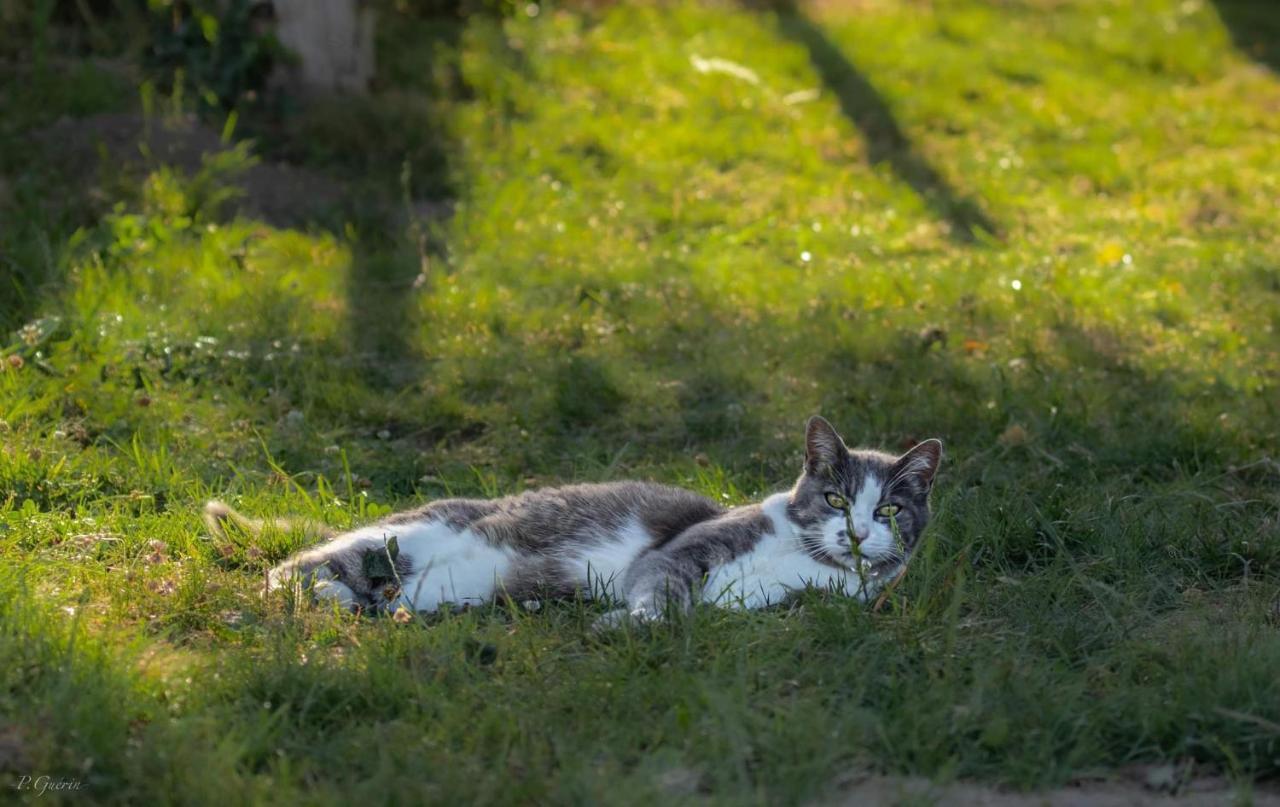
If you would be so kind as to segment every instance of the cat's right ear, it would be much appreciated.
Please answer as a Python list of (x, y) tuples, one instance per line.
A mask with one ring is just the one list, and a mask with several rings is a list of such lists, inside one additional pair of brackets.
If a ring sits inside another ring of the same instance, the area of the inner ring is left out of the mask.
[(931, 488), (942, 457), (943, 446), (939, 439), (929, 439), (917, 445), (901, 456), (896, 462), (891, 472), (891, 479), (902, 479), (913, 477), (918, 480), (921, 487), (926, 494)]
[(823, 474), (838, 466), (848, 454), (848, 450), (843, 440), (830, 423), (820, 416), (815, 415), (809, 419), (806, 428), (806, 452), (805, 469), (812, 474)]

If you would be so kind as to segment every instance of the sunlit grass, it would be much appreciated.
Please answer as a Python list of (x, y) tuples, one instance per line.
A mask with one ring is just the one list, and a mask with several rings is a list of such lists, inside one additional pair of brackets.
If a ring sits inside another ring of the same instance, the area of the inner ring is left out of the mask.
[[(350, 203), (294, 230), (228, 214), (235, 159), (188, 178), (173, 170), (68, 175), (55, 142), (32, 152), (23, 136), (63, 115), (129, 108), (132, 89), (88, 66), (2, 85), (0, 365), (0, 611), (1, 727), (20, 749), (8, 767), (82, 778), (100, 800), (346, 800), (371, 792), (408, 801), (796, 801), (825, 795), (862, 769), (1037, 788), (1138, 763), (1194, 761), (1242, 782), (1280, 774), (1275, 603), (1280, 588), (1278, 452), (1280, 80), (1238, 50), (1209, 2), (948, 4), (934, 7), (880, 1), (777, 11), (740, 5), (640, 4), (444, 22), (386, 11), (377, 95), (242, 124), (268, 156), (287, 156), (346, 183)], [(828, 415), (854, 442), (891, 448), (934, 435), (948, 445), (929, 541), (895, 603), (878, 615), (812, 595), (794, 610), (757, 614), (698, 613), (687, 623), (601, 642), (586, 632), (597, 607), (573, 602), (531, 613), (505, 605), (401, 625), (261, 600), (262, 573), (305, 538), (275, 534), (223, 544), (206, 535), (198, 511), (215, 494), (256, 515), (300, 513), (342, 528), (431, 496), (500, 494), (557, 481), (635, 477), (670, 480), (737, 504), (788, 485), (798, 468), (801, 424), (813, 411)]]

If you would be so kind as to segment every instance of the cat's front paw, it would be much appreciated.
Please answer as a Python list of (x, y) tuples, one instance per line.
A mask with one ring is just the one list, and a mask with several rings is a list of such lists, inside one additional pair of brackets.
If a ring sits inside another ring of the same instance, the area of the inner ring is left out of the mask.
[(283, 590), (292, 592), (295, 596), (301, 594), (303, 587), (303, 577), (297, 568), (295, 564), (285, 561), (274, 567), (267, 573), (266, 584), (263, 592), (264, 596)]
[(344, 608), (354, 611), (360, 603), (354, 591), (344, 584), (335, 579), (315, 580), (311, 587), (312, 600), (318, 604), (329, 603), (335, 603)]
[(336, 604), (348, 610), (357, 611), (370, 604), (323, 565), (306, 571), (295, 562), (285, 561), (268, 572), (264, 596), (271, 596), (274, 592), (285, 591), (297, 603)]

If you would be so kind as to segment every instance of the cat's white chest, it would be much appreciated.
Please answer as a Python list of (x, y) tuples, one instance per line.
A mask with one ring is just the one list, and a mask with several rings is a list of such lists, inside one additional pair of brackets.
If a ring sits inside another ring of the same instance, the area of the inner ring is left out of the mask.
[[(501, 594), (520, 564), (520, 553), (509, 547), (495, 547), (469, 528), (455, 529), (440, 521), (424, 521), (400, 526), (397, 531), (400, 550), (413, 560), (413, 570), (403, 581), (404, 603), (419, 611), (434, 611), (444, 604), (466, 605), (486, 602)], [(564, 576), (589, 597), (616, 596), (615, 586), (634, 559), (651, 544), (651, 538), (638, 521), (633, 518), (616, 531), (599, 535), (577, 536), (579, 548), (565, 553), (560, 562)]]
[(591, 599), (619, 596), (618, 586), (628, 568), (642, 552), (652, 545), (654, 539), (637, 519), (632, 518), (616, 531), (598, 536), (582, 536), (581, 547), (567, 554), (561, 562), (565, 574), (581, 588), (584, 596)]
[(834, 567), (817, 561), (804, 551), (786, 514), (787, 494), (776, 494), (762, 502), (762, 512), (771, 521), (771, 530), (763, 536), (751, 551), (713, 570), (706, 581), (702, 591), (702, 601), (729, 608), (757, 608), (779, 603), (795, 592), (810, 587), (832, 590), (850, 594), (857, 590), (856, 580), (850, 581), (853, 571)]
[(401, 551), (414, 559), (414, 569), (403, 581), (402, 596), (406, 605), (420, 611), (434, 611), (446, 602), (461, 605), (482, 603), (492, 599), (513, 567), (517, 556), (511, 549), (491, 546), (479, 535), (468, 529), (457, 530), (439, 521), (423, 521), (400, 527), (398, 539)]
[(803, 551), (797, 542), (787, 536), (765, 535), (752, 551), (713, 570), (702, 588), (702, 600), (720, 607), (753, 609), (777, 604), (792, 594), (807, 587), (827, 589), (850, 593), (849, 576), (854, 573), (817, 562)]

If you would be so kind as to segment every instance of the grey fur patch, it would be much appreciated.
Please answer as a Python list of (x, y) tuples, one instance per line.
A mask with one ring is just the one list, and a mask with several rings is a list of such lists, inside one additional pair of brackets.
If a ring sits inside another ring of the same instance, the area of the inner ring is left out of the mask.
[(418, 520), (442, 520), (454, 529), (469, 528), (484, 536), (492, 545), (510, 547), (524, 553), (545, 554), (581, 546), (619, 529), (631, 519), (638, 519), (654, 535), (657, 545), (669, 540), (690, 525), (722, 513), (724, 509), (710, 499), (680, 488), (649, 482), (626, 481), (620, 482), (576, 485), (536, 490), (496, 500), (453, 499), (432, 503), (381, 522), (388, 526)]
[(697, 523), (680, 533), (676, 538), (641, 555), (631, 566), (622, 582), (628, 603), (633, 606), (641, 605), (660, 614), (670, 608), (685, 610), (692, 601), (694, 590), (713, 569), (751, 551), (765, 534), (772, 531), (772, 522), (763, 512), (760, 505), (749, 505), (730, 510), (714, 518)]
[(461, 530), (481, 519), (498, 511), (501, 506), (501, 501), (454, 498), (436, 501), (416, 508), (391, 515), (379, 523), (390, 526), (423, 521), (441, 521), (456, 530)]

